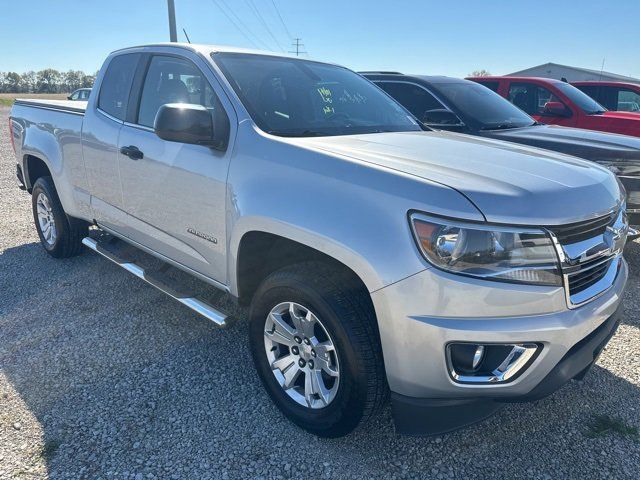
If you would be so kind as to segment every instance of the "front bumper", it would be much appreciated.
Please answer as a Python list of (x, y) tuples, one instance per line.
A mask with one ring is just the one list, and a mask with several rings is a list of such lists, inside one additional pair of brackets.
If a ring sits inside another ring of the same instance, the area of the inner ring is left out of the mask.
[[(499, 408), (503, 402), (534, 400), (550, 394), (569, 380), (586, 372), (617, 327), (617, 313), (628, 275), (627, 266), (623, 259), (615, 282), (606, 292), (579, 308), (568, 309), (563, 288), (539, 287), (482, 281), (464, 278), (433, 269), (428, 269), (404, 280), (374, 292), (372, 296), (378, 318), (388, 380), (392, 393), (393, 410), (398, 432), (412, 434), (433, 434), (454, 429), (486, 417)], [(451, 342), (504, 343), (535, 343), (543, 346), (533, 362), (513, 381), (494, 384), (464, 384), (455, 382), (449, 372), (445, 353), (446, 345)]]

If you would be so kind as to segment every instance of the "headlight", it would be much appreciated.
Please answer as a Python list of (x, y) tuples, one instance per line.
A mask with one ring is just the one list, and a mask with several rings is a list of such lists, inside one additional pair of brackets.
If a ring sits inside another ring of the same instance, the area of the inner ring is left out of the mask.
[(449, 272), (485, 279), (529, 284), (561, 286), (562, 282), (558, 262), (557, 254), (549, 236), (542, 230), (483, 225), (436, 218), (414, 213), (410, 218), (417, 243), (425, 258), (436, 267)]

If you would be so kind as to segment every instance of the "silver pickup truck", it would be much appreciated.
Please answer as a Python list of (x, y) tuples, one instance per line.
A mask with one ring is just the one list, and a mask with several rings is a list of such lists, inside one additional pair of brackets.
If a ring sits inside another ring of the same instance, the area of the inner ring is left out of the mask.
[[(610, 171), (576, 158), (524, 146), (426, 129), (384, 92), (354, 72), (335, 65), (244, 50), (180, 44), (161, 44), (117, 50), (106, 59), (87, 103), (17, 100), (9, 117), (20, 185), (31, 194), (36, 228), (45, 251), (58, 258), (79, 254), (84, 244), (222, 327), (230, 319), (213, 305), (169, 281), (169, 270), (176, 268), (226, 292), (249, 310), (250, 346), (259, 376), (275, 404), (296, 424), (320, 436), (345, 435), (380, 410), (390, 396), (397, 430), (409, 434), (432, 434), (454, 429), (484, 418), (508, 402), (532, 401), (550, 394), (571, 379), (583, 377), (616, 329), (628, 270), (622, 253), (629, 230), (621, 187)], [(152, 269), (136, 261), (131, 249), (162, 260), (163, 267)]]

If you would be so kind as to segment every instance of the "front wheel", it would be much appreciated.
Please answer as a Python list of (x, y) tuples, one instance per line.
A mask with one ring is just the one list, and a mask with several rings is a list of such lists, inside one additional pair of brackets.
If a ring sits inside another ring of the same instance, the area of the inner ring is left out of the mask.
[(253, 359), (264, 386), (279, 409), (297, 425), (319, 436), (334, 437), (345, 435), (379, 411), (386, 398), (387, 390), (380, 344), (377, 331), (375, 315), (367, 292), (349, 278), (342, 278), (341, 272), (324, 264), (314, 262), (290, 266), (273, 273), (260, 286), (251, 305), (250, 318), (250, 336)]
[(34, 221), (42, 245), (51, 256), (58, 258), (65, 258), (77, 255), (81, 252), (82, 238), (87, 235), (87, 226), (85, 222), (66, 215), (61, 204), (51, 176), (37, 178), (32, 190), (32, 202)]

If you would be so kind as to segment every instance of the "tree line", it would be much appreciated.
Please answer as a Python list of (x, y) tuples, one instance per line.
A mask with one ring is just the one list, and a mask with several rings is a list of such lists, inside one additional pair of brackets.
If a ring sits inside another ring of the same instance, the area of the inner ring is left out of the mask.
[(21, 74), (16, 72), (4, 72), (0, 71), (0, 93), (68, 93), (80, 88), (92, 87), (97, 74), (88, 74), (79, 70), (70, 70), (66, 72), (61, 72), (52, 68), (48, 68), (37, 72), (33, 71), (25, 72)]

